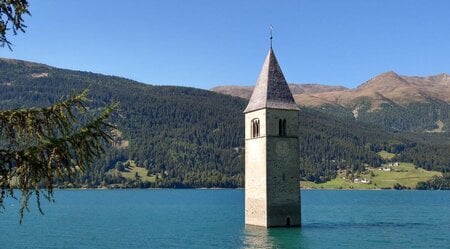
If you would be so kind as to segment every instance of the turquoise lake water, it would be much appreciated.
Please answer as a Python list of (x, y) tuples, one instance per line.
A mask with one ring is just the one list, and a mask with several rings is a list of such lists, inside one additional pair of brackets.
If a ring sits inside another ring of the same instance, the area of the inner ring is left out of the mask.
[(141, 248), (366, 248), (450, 248), (450, 191), (338, 191), (312, 190), (302, 191), (302, 228), (286, 228), (264, 229), (244, 226), (244, 190), (61, 190), (56, 192), (56, 203), (43, 202), (44, 217), (32, 206), (31, 213), (25, 215), (22, 226), (18, 224), (17, 209), (17, 202), (10, 199), (6, 202), (6, 209), (1, 215), (0, 248), (10, 249), (19, 248), (106, 248), (110, 249)]

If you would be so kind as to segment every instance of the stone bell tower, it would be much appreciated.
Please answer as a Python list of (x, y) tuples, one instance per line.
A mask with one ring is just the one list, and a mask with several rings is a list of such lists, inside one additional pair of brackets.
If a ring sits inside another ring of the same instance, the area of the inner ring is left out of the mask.
[(245, 117), (245, 224), (267, 227), (301, 226), (300, 190), (299, 185), (299, 167), (298, 108), (271, 47), (268, 53), (248, 105), (244, 111)]

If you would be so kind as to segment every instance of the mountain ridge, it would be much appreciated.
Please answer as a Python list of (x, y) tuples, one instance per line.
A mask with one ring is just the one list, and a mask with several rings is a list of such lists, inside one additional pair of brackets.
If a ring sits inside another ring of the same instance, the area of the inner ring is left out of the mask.
[[(372, 106), (371, 110), (379, 109), (383, 103), (393, 103), (401, 105), (409, 104), (415, 102), (426, 102), (430, 98), (450, 103), (450, 76), (444, 73), (428, 76), (410, 76), (400, 75), (393, 71), (388, 71), (372, 78), (364, 82), (355, 88), (351, 89), (340, 86), (333, 86), (318, 84), (290, 84), (290, 88), (298, 105), (318, 107), (324, 105), (333, 105), (345, 107), (349, 107), (356, 101), (361, 98), (367, 98), (372, 102)], [(243, 98), (249, 98), (252, 86), (218, 86), (210, 90)]]

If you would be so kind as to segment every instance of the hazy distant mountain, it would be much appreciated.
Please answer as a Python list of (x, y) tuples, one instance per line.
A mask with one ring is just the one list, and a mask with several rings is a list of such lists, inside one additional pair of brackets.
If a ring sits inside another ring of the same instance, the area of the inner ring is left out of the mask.
[[(340, 91), (346, 90), (347, 88), (340, 86), (333, 86), (317, 84), (289, 84), (290, 89), (293, 94), (311, 94), (327, 92)], [(240, 97), (246, 99), (250, 98), (253, 91), (254, 86), (245, 86), (229, 85), (224, 86), (218, 86), (211, 89), (211, 91), (234, 96)]]
[(211, 91), (224, 94), (238, 97), (246, 99), (250, 99), (250, 97), (252, 93), (254, 87), (250, 86), (249, 86), (227, 85), (225, 86), (218, 86), (211, 89)]
[[(446, 102), (450, 102), (450, 75), (444, 73), (428, 77), (408, 76), (397, 75), (393, 70), (379, 75), (367, 81), (354, 89), (349, 89), (342, 86), (333, 86), (317, 84), (289, 84), (290, 88), (297, 103), (303, 106), (321, 106), (327, 104), (331, 104), (345, 107), (352, 105), (353, 102), (361, 98), (365, 98), (372, 103), (372, 109), (380, 108), (380, 104), (390, 102), (403, 105), (415, 102), (426, 102), (430, 99), (440, 100)], [(249, 99), (253, 90), (253, 86), (231, 86), (218, 86), (211, 89), (213, 91), (243, 98)]]
[(382, 103), (392, 103), (404, 105), (416, 102), (428, 102), (430, 99), (439, 100), (446, 102), (450, 102), (450, 76), (446, 74), (441, 74), (427, 77), (407, 76), (402, 76), (390, 71), (379, 75), (362, 84), (355, 89), (348, 89), (340, 91), (332, 91), (326, 92), (293, 94), (298, 104), (306, 106), (320, 106), (324, 104), (332, 104), (346, 107), (350, 106), (359, 99), (364, 98), (372, 103), (371, 110), (378, 109)]

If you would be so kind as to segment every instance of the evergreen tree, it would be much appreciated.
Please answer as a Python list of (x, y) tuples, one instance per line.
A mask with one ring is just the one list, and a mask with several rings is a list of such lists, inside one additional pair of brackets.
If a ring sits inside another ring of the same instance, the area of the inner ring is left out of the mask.
[(21, 205), (19, 209), (20, 220), (22, 219), (24, 210), (28, 208), (28, 201), (32, 193), (35, 193), (38, 206), (40, 212), (40, 197), (42, 192), (45, 198), (51, 201), (53, 200), (53, 188), (55, 179), (74, 176), (76, 172), (85, 170), (98, 157), (104, 152), (105, 142), (111, 139), (109, 130), (114, 127), (105, 121), (115, 107), (109, 106), (96, 116), (85, 107), (87, 90), (80, 94), (46, 108), (17, 109), (0, 111), (0, 183), (1, 189), (0, 202), (2, 206), (4, 198), (10, 196), (14, 197), (14, 189), (18, 188), (21, 192)]
[[(19, 209), (19, 217), (22, 222), (24, 209), (28, 209), (28, 201), (32, 193), (35, 193), (39, 211), (42, 212), (40, 205), (41, 188), (45, 188), (44, 197), (49, 200), (53, 200), (53, 187), (55, 179), (66, 176), (71, 177), (78, 171), (83, 171), (98, 157), (104, 152), (105, 142), (111, 139), (109, 129), (114, 127), (105, 121), (115, 106), (109, 106), (96, 116), (92, 116), (85, 106), (87, 90), (80, 94), (46, 108), (13, 109), (0, 111), (0, 206), (4, 208), (3, 204), (4, 198), (9, 196), (14, 197), (14, 189), (18, 188), (21, 192), (21, 205)], [(0, 0), (0, 47), (8, 46), (11, 50), (11, 44), (7, 37), (7, 32), (11, 30), (14, 36), (18, 31), (25, 32), (26, 25), (24, 24), (23, 15), (30, 14), (28, 9), (29, 5), (27, 0)]]

